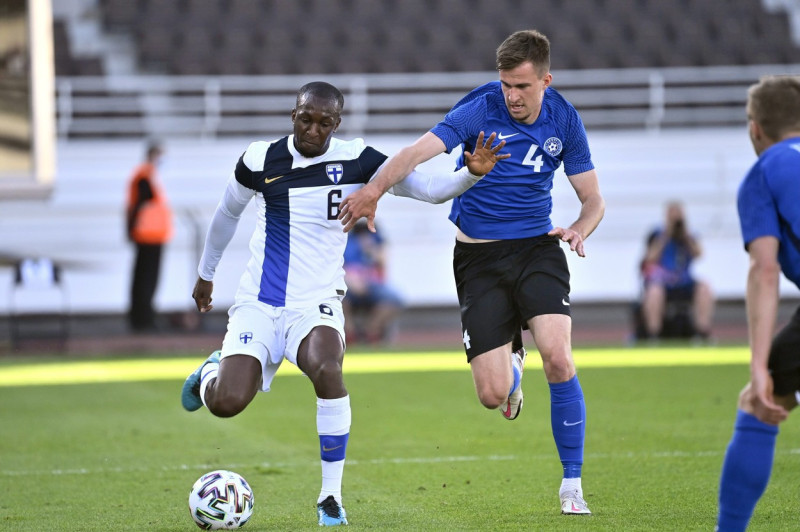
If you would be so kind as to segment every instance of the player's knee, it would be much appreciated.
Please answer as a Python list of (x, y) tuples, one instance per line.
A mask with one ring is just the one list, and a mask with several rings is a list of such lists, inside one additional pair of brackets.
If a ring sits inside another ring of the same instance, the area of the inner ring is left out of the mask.
[(312, 368), (306, 371), (307, 375), (314, 384), (337, 382), (342, 382), (342, 367), (341, 362), (337, 359), (332, 359), (320, 358), (316, 364), (314, 364)]
[(570, 379), (575, 375), (575, 368), (574, 363), (570, 354), (562, 352), (557, 352), (551, 355), (545, 355), (543, 351), (542, 357), (543, 363), (543, 368), (548, 382), (565, 382)]
[(510, 387), (510, 384), (505, 386), (491, 385), (483, 386), (477, 388), (477, 392), (478, 398), (482, 405), (488, 409), (495, 409), (499, 407), (507, 400)]
[(252, 399), (252, 394), (235, 389), (229, 390), (216, 389), (212, 397), (206, 397), (208, 410), (215, 416), (225, 418), (232, 417), (242, 412)]
[(737, 408), (742, 411), (750, 414), (754, 414), (753, 399), (751, 385), (749, 382), (741, 391), (738, 398), (737, 404)]

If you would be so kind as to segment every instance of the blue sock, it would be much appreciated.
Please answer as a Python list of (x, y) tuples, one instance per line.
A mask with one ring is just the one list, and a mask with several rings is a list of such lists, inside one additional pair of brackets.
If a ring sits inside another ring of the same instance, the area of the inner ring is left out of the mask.
[(561, 462), (564, 469), (564, 478), (580, 478), (583, 458), (586, 418), (585, 403), (583, 393), (576, 375), (568, 381), (561, 383), (549, 383), (551, 398), (551, 424), (554, 438)]
[(717, 527), (718, 532), (745, 531), (757, 502), (767, 487), (772, 467), (778, 431), (778, 427), (761, 422), (754, 416), (739, 410), (737, 416), (733, 435), (726, 452), (721, 474), (719, 496), (719, 511)]

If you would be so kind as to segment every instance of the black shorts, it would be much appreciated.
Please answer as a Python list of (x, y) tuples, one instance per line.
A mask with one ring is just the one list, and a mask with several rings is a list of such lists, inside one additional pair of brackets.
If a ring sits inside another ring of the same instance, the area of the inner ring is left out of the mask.
[(800, 309), (799, 307), (788, 324), (777, 334), (772, 343), (768, 364), (774, 383), (774, 394), (780, 396), (792, 394), (800, 390)]
[(560, 239), (546, 235), (536, 237), (483, 243), (467, 243), (456, 241), (453, 264), (457, 291), (461, 311), (462, 335), (468, 361), (478, 355), (510, 342), (531, 317), (547, 314), (570, 315), (569, 297), (570, 287), (570, 276), (565, 254), (560, 245)]

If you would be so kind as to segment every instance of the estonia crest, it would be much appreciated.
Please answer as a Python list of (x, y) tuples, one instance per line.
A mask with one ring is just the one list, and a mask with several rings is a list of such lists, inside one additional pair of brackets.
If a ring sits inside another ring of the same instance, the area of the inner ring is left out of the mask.
[(339, 183), (343, 176), (343, 165), (340, 163), (335, 163), (326, 165), (326, 173), (329, 179), (335, 184)]
[(562, 143), (560, 139), (556, 137), (549, 137), (544, 143), (543, 148), (549, 155), (554, 157), (561, 153), (563, 147)]

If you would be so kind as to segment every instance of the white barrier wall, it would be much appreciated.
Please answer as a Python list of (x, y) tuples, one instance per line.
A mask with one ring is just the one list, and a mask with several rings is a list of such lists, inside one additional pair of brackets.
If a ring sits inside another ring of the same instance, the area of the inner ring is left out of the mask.
[[(743, 298), (747, 259), (740, 242), (735, 202), (737, 184), (755, 159), (744, 128), (738, 129), (647, 132), (643, 131), (590, 133), (590, 142), (607, 204), (605, 220), (586, 243), (587, 256), (584, 260), (570, 253), (574, 302), (635, 299), (638, 291), (637, 266), (643, 251), (643, 241), (652, 226), (661, 222), (664, 203), (672, 198), (685, 201), (689, 224), (700, 236), (707, 253), (696, 265), (697, 274), (707, 278), (720, 298)], [(125, 239), (124, 208), (127, 179), (144, 154), (144, 141), (74, 141), (59, 143), (56, 189), (49, 201), (0, 201), (0, 257), (50, 257), (64, 265), (70, 310), (74, 312), (122, 312), (127, 306), (132, 249)], [(156, 305), (163, 311), (192, 308), (190, 293), (195, 280), (197, 255), (208, 222), (232, 168), (251, 139), (169, 140), (161, 177), (178, 216), (175, 239), (166, 250)], [(447, 218), (450, 205), (431, 205), (387, 195), (379, 205), (378, 222), (389, 243), (389, 278), (412, 306), (456, 304), (451, 268), (454, 228)], [(254, 213), (251, 207), (243, 218), (236, 236), (222, 260), (215, 281), (215, 303), (220, 310), (229, 306), (245, 262)], [(558, 173), (554, 190), (554, 223), (567, 226), (578, 214), (579, 204), (563, 173)], [(370, 136), (369, 143), (391, 155), (415, 137)], [(0, 266), (0, 313), (8, 313), (12, 283), (12, 268)], [(429, 170), (450, 170), (453, 158), (442, 156), (422, 167)], [(796, 288), (785, 283), (783, 289), (788, 294), (796, 294)]]

